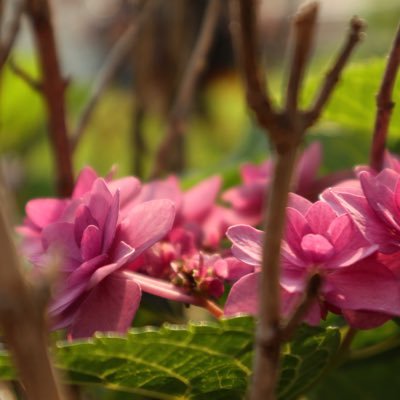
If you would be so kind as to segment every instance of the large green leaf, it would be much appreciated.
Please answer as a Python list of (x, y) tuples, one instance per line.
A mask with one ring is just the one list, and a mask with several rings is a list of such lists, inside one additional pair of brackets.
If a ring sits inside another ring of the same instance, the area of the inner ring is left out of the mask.
[[(68, 373), (70, 383), (89, 385), (99, 385), (111, 389), (159, 399), (240, 399), (244, 397), (251, 368), (254, 327), (254, 321), (249, 316), (223, 320), (219, 323), (197, 323), (186, 326), (165, 325), (161, 328), (132, 329), (126, 337), (102, 335), (89, 340), (58, 344), (56, 357), (58, 368)], [(339, 342), (339, 333), (337, 329), (301, 327), (293, 341), (285, 346), (282, 364), (282, 374), (279, 387), (279, 399), (293, 399), (319, 377), (336, 352)], [(3, 354), (0, 358), (0, 378), (10, 379), (13, 375), (7, 356)]]

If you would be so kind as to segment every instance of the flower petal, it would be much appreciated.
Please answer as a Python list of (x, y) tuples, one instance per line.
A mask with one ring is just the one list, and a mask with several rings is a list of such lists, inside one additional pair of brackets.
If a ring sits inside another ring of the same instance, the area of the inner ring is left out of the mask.
[(42, 228), (58, 220), (68, 203), (67, 200), (47, 198), (41, 199), (35, 199), (28, 202), (26, 206), (26, 213), (30, 221), (38, 228)]
[(170, 230), (174, 221), (175, 211), (174, 204), (169, 200), (153, 200), (136, 205), (121, 223), (116, 236), (116, 242), (123, 241), (135, 249), (137, 255), (155, 243), (166, 235)]
[(229, 227), (226, 234), (233, 244), (232, 248), (232, 252), (234, 256), (245, 263), (252, 265), (260, 265), (262, 260), (262, 242), (263, 232), (247, 225), (234, 225), (236, 226)]
[(224, 316), (231, 316), (239, 314), (246, 314), (257, 315), (258, 311), (258, 285), (260, 277), (260, 272), (256, 272), (244, 276), (237, 281), (232, 287), (230, 291), (224, 307)]
[(96, 331), (125, 333), (129, 327), (140, 303), (141, 295), (141, 291), (140, 287), (137, 283), (116, 274), (114, 274), (106, 279), (93, 289), (80, 307), (79, 311), (74, 320), (70, 329), (70, 336), (73, 338), (83, 338), (92, 336)]
[(359, 262), (349, 267), (340, 269), (326, 276), (326, 286), (323, 290), (326, 301), (341, 309), (382, 312), (393, 315), (400, 315), (400, 289), (395, 275), (372, 257)]

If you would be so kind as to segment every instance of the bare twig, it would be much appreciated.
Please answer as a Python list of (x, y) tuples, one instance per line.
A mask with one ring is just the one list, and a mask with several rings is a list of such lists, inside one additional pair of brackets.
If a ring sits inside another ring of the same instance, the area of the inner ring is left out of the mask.
[(98, 73), (93, 83), (90, 96), (80, 115), (77, 125), (71, 137), (71, 149), (74, 151), (82, 136), (104, 91), (108, 86), (113, 77), (122, 63), (130, 53), (136, 42), (138, 32), (145, 21), (147, 20), (156, 2), (147, 0), (138, 15), (133, 22), (125, 31), (112, 48), (104, 64)]
[(143, 178), (143, 161), (147, 153), (147, 149), (145, 141), (143, 135), (143, 122), (145, 114), (143, 104), (138, 98), (134, 106), (132, 126), (132, 158), (133, 160), (132, 171), (134, 175), (140, 178)]
[(10, 20), (8, 29), (6, 33), (6, 37), (1, 41), (0, 48), (0, 70), (2, 69), (7, 60), (12, 48), (19, 31), (20, 23), (22, 15), (24, 10), (25, 4), (25, 0), (15, 0), (13, 3), (13, 13)]
[(257, 50), (257, 39), (256, 27), (257, 27), (254, 4), (256, 0), (241, 0), (232, 2), (232, 14), (231, 29), (234, 40), (234, 45), (237, 58), (242, 75), (246, 85), (246, 95), (248, 104), (253, 111), (260, 125), (265, 127), (272, 123), (275, 117), (270, 97), (269, 97), (266, 78), (261, 79), (259, 73)]
[(327, 74), (319, 92), (310, 110), (305, 113), (306, 124), (309, 128), (317, 121), (320, 116), (322, 111), (329, 99), (340, 78), (340, 76), (344, 67), (348, 61), (354, 49), (363, 37), (363, 32), (365, 28), (365, 23), (359, 18), (355, 16), (352, 19), (350, 23), (350, 29), (349, 34), (343, 47), (336, 58), (331, 68)]
[(309, 58), (313, 40), (318, 12), (318, 3), (314, 2), (310, 2), (300, 9), (294, 19), (294, 36), (295, 40), (290, 72), (288, 86), (287, 84), (286, 107), (287, 113), (292, 117), (297, 113), (299, 92), (302, 82), (307, 62)]
[(377, 110), (370, 156), (370, 166), (379, 172), (382, 168), (386, 141), (390, 119), (395, 104), (392, 99), (392, 94), (396, 79), (400, 63), (400, 26), (399, 24), (397, 31), (390, 53), (386, 68), (378, 95), (376, 96)]
[(29, 400), (40, 400), (47, 399), (60, 400), (65, 399), (50, 360), (47, 348), (48, 344), (47, 331), (45, 315), (45, 306), (42, 302), (38, 302), (38, 287), (28, 285), (22, 274), (20, 265), (5, 214), (4, 201), (0, 201), (0, 299), (0, 323), (4, 337), (19, 371), (22, 382)]
[(322, 282), (321, 276), (317, 273), (312, 275), (309, 279), (304, 293), (297, 306), (289, 318), (287, 324), (282, 328), (281, 337), (281, 341), (286, 341), (290, 340), (299, 324), (302, 322), (310, 307), (317, 299)]
[(250, 400), (274, 400), (279, 368), (280, 349), (283, 337), (286, 336), (307, 310), (311, 303), (308, 299), (300, 305), (287, 328), (282, 330), (280, 323), (280, 251), (285, 222), (287, 199), (296, 159), (297, 152), (306, 130), (315, 122), (325, 104), (337, 81), (340, 73), (354, 45), (359, 39), (359, 35), (362, 24), (353, 19), (353, 29), (349, 42), (326, 81), (314, 108), (309, 112), (298, 110), (298, 100), (303, 80), (304, 71), (310, 55), (315, 28), (318, 5), (313, 3), (301, 8), (295, 20), (296, 27), (295, 32), (294, 49), (290, 71), (285, 111), (273, 111), (268, 97), (257, 73), (257, 62), (254, 50), (255, 46), (255, 11), (253, 1), (243, 0), (233, 0), (233, 35), (246, 87), (248, 103), (255, 113), (259, 123), (266, 132), (273, 146), (274, 154), (274, 172), (264, 211), (265, 220), (264, 227), (266, 234), (264, 238), (261, 274), (259, 288), (259, 318), (253, 372), (253, 381), (250, 394)]
[(9, 63), (10, 68), (14, 74), (15, 74), (24, 81), (34, 90), (39, 92), (43, 92), (43, 86), (41, 82), (40, 82), (29, 74), (28, 72), (23, 69), (18, 65), (17, 64), (13, 58), (10, 58)]
[(185, 120), (192, 103), (194, 91), (201, 75), (206, 65), (207, 55), (212, 43), (221, 7), (221, 0), (210, 0), (205, 13), (200, 32), (186, 68), (184, 72), (183, 77), (170, 113), (168, 127), (166, 134), (157, 152), (155, 163), (151, 176), (156, 177), (160, 175), (165, 167), (166, 160), (170, 151), (171, 143), (174, 143), (175, 139), (184, 133)]
[(54, 32), (53, 28), (48, 0), (27, 0), (27, 11), (32, 27), (38, 53), (42, 74), (42, 78), (43, 96), (47, 109), (49, 129), (49, 134), (56, 166), (57, 178), (57, 187), (59, 195), (64, 196), (70, 196), (73, 186), (73, 173), (66, 119), (65, 94), (66, 83), (62, 76), (59, 63)]

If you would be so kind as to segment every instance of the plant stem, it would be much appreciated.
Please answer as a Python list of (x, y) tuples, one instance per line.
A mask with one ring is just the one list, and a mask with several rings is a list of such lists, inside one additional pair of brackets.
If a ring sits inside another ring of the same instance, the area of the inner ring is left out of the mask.
[(397, 31), (390, 53), (379, 92), (376, 98), (377, 108), (370, 157), (370, 166), (377, 171), (382, 170), (384, 158), (384, 153), (386, 146), (386, 142), (391, 115), (395, 104), (392, 99), (392, 94), (400, 62), (400, 26), (399, 24)]
[(297, 147), (290, 147), (284, 152), (276, 154), (275, 169), (268, 202), (265, 226), (265, 237), (263, 247), (263, 256), (260, 285), (262, 289), (260, 293), (260, 303), (259, 322), (256, 337), (256, 353), (254, 361), (254, 370), (252, 390), (250, 398), (254, 400), (275, 398), (275, 384), (277, 380), (281, 345), (280, 340), (280, 247), (283, 234), (288, 194), (297, 151)]
[(221, 5), (221, 0), (208, 0), (209, 2), (203, 18), (202, 26), (186, 68), (170, 113), (167, 132), (157, 151), (155, 162), (151, 175), (152, 178), (159, 177), (167, 166), (168, 162), (168, 158), (172, 151), (171, 147), (176, 143), (176, 139), (182, 136), (185, 131), (185, 122), (192, 103), (195, 89), (202, 72), (206, 66), (207, 59), (207, 55), (211, 47), (220, 13)]
[(43, 95), (47, 110), (48, 118), (50, 140), (53, 152), (54, 161), (56, 165), (57, 183), (57, 190), (59, 195), (65, 197), (69, 196), (72, 192), (74, 179), (73, 174), (71, 155), (67, 129), (66, 117), (65, 96), (66, 82), (61, 75), (61, 71), (57, 54), (57, 49), (48, 0), (27, 0), (27, 11), (32, 27), (38, 53), (39, 53), (39, 60), (42, 72), (42, 85)]
[(5, 340), (12, 356), (19, 371), (19, 375), (29, 400), (40, 400), (44, 399), (61, 400), (65, 398), (50, 359), (48, 351), (48, 340), (45, 313), (46, 315), (45, 305), (43, 301), (43, 295), (47, 293), (48, 289), (28, 284), (24, 278), (17, 254), (5, 216), (4, 201), (0, 201), (0, 323)]

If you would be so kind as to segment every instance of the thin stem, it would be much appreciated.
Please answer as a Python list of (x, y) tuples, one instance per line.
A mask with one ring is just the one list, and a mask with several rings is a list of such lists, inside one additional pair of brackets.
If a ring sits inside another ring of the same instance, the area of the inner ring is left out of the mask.
[(250, 399), (254, 400), (275, 398), (275, 387), (277, 380), (281, 345), (280, 340), (280, 250), (286, 215), (286, 207), (291, 178), (296, 159), (297, 147), (292, 147), (283, 153), (277, 153), (276, 157), (274, 174), (266, 208), (265, 237), (263, 245), (263, 257), (260, 284), (260, 301), (259, 322), (257, 330), (257, 349), (254, 362), (253, 386)]
[(212, 314), (215, 318), (219, 319), (223, 316), (224, 312), (223, 311), (217, 304), (210, 300), (205, 298), (201, 298), (201, 300), (199, 304), (198, 305), (204, 308)]
[(312, 126), (317, 121), (321, 114), (340, 78), (341, 74), (351, 55), (354, 49), (363, 37), (363, 32), (365, 28), (365, 23), (359, 18), (355, 16), (351, 19), (350, 26), (350, 30), (345, 43), (336, 58), (330, 70), (326, 75), (320, 90), (316, 97), (310, 110), (306, 112), (307, 127)]
[(348, 355), (349, 354), (351, 345), (358, 331), (356, 328), (349, 327), (342, 341), (338, 351), (334, 359), (332, 364), (335, 366), (341, 364)]
[(275, 116), (268, 90), (266, 77), (260, 78), (258, 63), (257, 48), (257, 24), (255, 0), (231, 0), (231, 30), (233, 38), (233, 42), (237, 60), (246, 88), (246, 96), (248, 104), (253, 111), (259, 124), (264, 127), (268, 126), (275, 120)]
[(194, 92), (202, 72), (206, 66), (207, 58), (214, 36), (221, 7), (221, 0), (210, 0), (204, 15), (202, 25), (195, 45), (186, 68), (170, 113), (167, 132), (157, 152), (155, 163), (151, 176), (154, 178), (160, 176), (167, 164), (168, 155), (171, 151), (171, 147), (176, 141), (174, 140), (184, 134), (185, 130), (185, 121), (193, 100)]
[(13, 58), (10, 58), (9, 62), (9, 66), (12, 72), (24, 81), (29, 86), (34, 90), (40, 93), (43, 93), (43, 87), (42, 83), (37, 80), (26, 71), (17, 64)]
[(126, 30), (118, 40), (111, 50), (105, 62), (94, 80), (89, 98), (81, 113), (75, 129), (71, 136), (71, 146), (73, 152), (75, 150), (85, 131), (90, 121), (94, 111), (102, 95), (122, 63), (128, 55), (136, 43), (139, 31), (150, 15), (152, 10), (155, 5), (155, 1), (147, 0), (141, 11), (135, 20)]
[(24, 10), (25, 4), (25, 0), (13, 0), (13, 12), (10, 20), (8, 26), (8, 30), (7, 30), (5, 39), (1, 42), (0, 47), (0, 71), (6, 62), (11, 51), (19, 31), (21, 18)]
[(40, 62), (42, 73), (42, 81), (43, 95), (47, 110), (48, 118), (50, 140), (56, 165), (57, 181), (57, 189), (60, 196), (69, 196), (72, 192), (74, 179), (73, 174), (71, 155), (67, 130), (66, 116), (65, 97), (66, 81), (62, 78), (57, 52), (55, 37), (53, 28), (48, 0), (27, 0), (27, 11), (32, 27)]
[(383, 341), (367, 347), (359, 349), (353, 350), (350, 352), (349, 357), (350, 360), (363, 360), (368, 358), (373, 357), (382, 353), (400, 347), (400, 336), (395, 336), (387, 339)]
[(23, 276), (20, 264), (5, 214), (4, 201), (0, 201), (0, 297), (1, 301), (0, 310), (0, 323), (4, 337), (16, 364), (22, 382), (29, 400), (41, 400), (45, 399), (60, 400), (65, 398), (50, 359), (47, 347), (48, 345), (47, 328), (45, 318), (45, 307), (42, 301), (38, 301), (38, 288), (28, 285)]
[(144, 275), (140, 273), (129, 271), (120, 272), (125, 278), (130, 279), (138, 283), (143, 291), (150, 294), (168, 299), (169, 300), (177, 301), (182, 303), (195, 305), (204, 308), (217, 318), (219, 318), (223, 315), (223, 311), (212, 301), (198, 295), (193, 295), (189, 294), (184, 290), (166, 281)]
[(399, 24), (395, 38), (393, 42), (383, 78), (377, 97), (376, 96), (377, 109), (370, 156), (370, 166), (377, 171), (381, 170), (383, 165), (384, 153), (386, 145), (386, 141), (391, 115), (395, 104), (392, 99), (392, 95), (400, 62), (400, 24)]
[(298, 109), (299, 94), (304, 75), (305, 70), (310, 54), (313, 42), (318, 12), (319, 4), (316, 2), (311, 2), (300, 8), (294, 19), (295, 38), (294, 49), (291, 63), (291, 67), (287, 89), (286, 104), (287, 115), (294, 116)]

